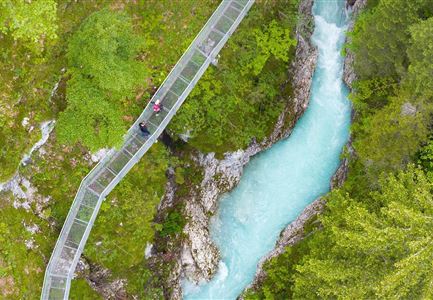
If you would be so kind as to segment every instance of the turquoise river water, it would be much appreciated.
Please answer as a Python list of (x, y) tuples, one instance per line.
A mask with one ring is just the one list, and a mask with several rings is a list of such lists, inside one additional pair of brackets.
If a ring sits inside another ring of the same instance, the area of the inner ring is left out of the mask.
[(183, 281), (183, 291), (185, 299), (235, 299), (253, 279), (259, 259), (272, 250), (282, 229), (295, 219), (305, 207), (317, 198), (329, 191), (330, 181), (339, 164), (339, 156), (349, 136), (351, 106), (347, 97), (348, 91), (342, 81), (343, 59), (341, 55), (347, 24), (347, 19), (344, 9), (344, 1), (316, 0), (313, 9), (315, 29), (312, 39), (319, 50), (318, 62), (313, 79), (310, 104), (306, 112), (298, 122), (290, 137), (276, 144), (268, 150), (254, 157), (246, 167), (239, 185), (231, 192), (221, 197), (218, 212), (211, 220), (211, 235), (221, 253), (221, 260), (217, 274), (210, 282), (197, 285)]

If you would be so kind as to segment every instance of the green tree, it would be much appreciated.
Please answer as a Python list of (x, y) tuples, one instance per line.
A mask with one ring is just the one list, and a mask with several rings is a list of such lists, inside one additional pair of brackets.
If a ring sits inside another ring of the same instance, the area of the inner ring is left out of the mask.
[(367, 13), (362, 14), (357, 21), (352, 36), (352, 42), (350, 47), (355, 51), (357, 58), (355, 61), (355, 68), (358, 74), (363, 80), (375, 76), (400, 76), (405, 73), (408, 65), (408, 59), (405, 52), (410, 39), (410, 32), (407, 30), (409, 26), (419, 21), (426, 16), (432, 14), (432, 8), (431, 1), (427, 0), (415, 0), (411, 1), (401, 0), (381, 0), (377, 6)]
[(341, 192), (332, 193), (329, 200), (329, 212), (321, 218), (324, 229), (319, 239), (315, 239), (311, 245), (311, 254), (307, 255), (297, 269), (299, 273), (295, 275), (295, 283), (294, 294), (295, 298), (349, 298), (366, 299), (378, 297), (391, 298), (429, 298), (432, 294), (431, 282), (433, 278), (432, 266), (433, 252), (433, 218), (432, 183), (421, 169), (410, 166), (407, 171), (401, 171), (396, 176), (392, 175), (380, 181), (381, 185), (379, 191), (370, 193), (365, 203), (374, 202), (378, 203), (383, 207), (375, 211), (370, 210), (364, 205), (354, 202), (349, 195)]
[(353, 83), (353, 88), (356, 92), (349, 95), (350, 99), (354, 104), (357, 115), (370, 115), (379, 109), (383, 108), (388, 102), (388, 96), (394, 94), (394, 90), (398, 88), (398, 85), (393, 78), (389, 77), (379, 77), (375, 78), (366, 80), (358, 80)]
[[(363, 163), (367, 175), (371, 182), (375, 183), (379, 174), (384, 171), (392, 171), (399, 170), (412, 160), (418, 149), (420, 144), (428, 138), (429, 132), (428, 126), (432, 109), (431, 105), (418, 106), (416, 102), (407, 102), (411, 97), (410, 91), (405, 90), (401, 90), (398, 96), (388, 98), (389, 104), (380, 110), (376, 110), (373, 115), (369, 115), (364, 117), (361, 122), (354, 126), (358, 139), (354, 142), (354, 146), (357, 152), (359, 160)], [(417, 110), (413, 113), (405, 114), (405, 108), (408, 105), (412, 106)]]
[(284, 62), (288, 62), (289, 58), (289, 48), (296, 46), (296, 39), (291, 39), (291, 32), (290, 28), (283, 28), (276, 20), (272, 20), (266, 27), (265, 29), (255, 29), (254, 32), (258, 53), (249, 64), (245, 66), (246, 70), (251, 69), (254, 75), (259, 75), (269, 58), (273, 55), (275, 58)]
[(92, 150), (107, 146), (115, 146), (120, 144), (125, 133), (127, 124), (122, 120), (122, 100), (133, 95), (134, 89), (143, 83), (147, 73), (144, 63), (138, 61), (137, 56), (143, 47), (143, 40), (134, 34), (132, 27), (131, 19), (125, 14), (104, 9), (89, 16), (70, 40), (68, 50), (68, 72), (69, 78), (66, 94), (68, 104), (66, 110), (60, 114), (57, 126), (58, 139), (62, 143), (72, 144), (80, 142)]
[(423, 168), (429, 177), (433, 179), (433, 142), (431, 139), (417, 154), (418, 159), (417, 163)]
[(23, 41), (28, 48), (37, 52), (39, 52), (45, 47), (43, 47), (46, 40), (53, 40), (57, 38), (57, 16), (56, 12), (57, 8), (57, 3), (53, 0), (40, 0), (36, 1), (14, 0), (0, 0), (0, 31), (7, 34), (10, 33), (14, 39)]
[(173, 212), (169, 212), (165, 219), (160, 232), (161, 236), (166, 237), (164, 236), (174, 235), (182, 232), (182, 230), (186, 222), (185, 218), (182, 215), (182, 214), (176, 211), (171, 211)]
[(382, 0), (371, 10), (361, 15), (352, 34), (353, 38), (352, 48), (355, 54), (355, 69), (361, 77), (354, 85), (354, 91), (351, 96), (356, 108), (356, 121), (352, 128), (355, 139), (354, 146), (358, 155), (358, 165), (364, 168), (363, 172), (368, 180), (370, 186), (376, 186), (378, 175), (384, 171), (394, 171), (402, 168), (415, 157), (416, 152), (429, 135), (431, 116), (433, 109), (431, 100), (433, 84), (431, 79), (433, 51), (431, 49), (431, 41), (433, 34), (431, 28), (432, 20), (427, 18), (433, 14), (431, 5), (425, 0), (408, 1), (394, 0)]
[(409, 28), (411, 35), (411, 45), (407, 50), (410, 62), (410, 65), (408, 69), (408, 83), (415, 94), (426, 102), (433, 99), (433, 49), (432, 45), (433, 35), (433, 17), (413, 25)]

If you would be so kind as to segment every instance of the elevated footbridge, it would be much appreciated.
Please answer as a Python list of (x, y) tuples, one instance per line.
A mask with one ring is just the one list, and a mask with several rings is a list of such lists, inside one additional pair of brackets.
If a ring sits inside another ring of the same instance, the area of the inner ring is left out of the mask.
[[(71, 282), (73, 278), (75, 269), (91, 230), (102, 202), (118, 183), (141, 158), (158, 138), (210, 64), (214, 63), (219, 52), (240, 23), (254, 2), (254, 0), (223, 0), (183, 55), (179, 60), (152, 98), (155, 102), (158, 98), (162, 103), (163, 109), (156, 115), (150, 102), (125, 135), (123, 145), (118, 149), (112, 149), (90, 172), (82, 181), (63, 226), (46, 269), (41, 297), (41, 299), (68, 299)], [(143, 120), (146, 124), (150, 134), (144, 137), (140, 132), (138, 124)]]

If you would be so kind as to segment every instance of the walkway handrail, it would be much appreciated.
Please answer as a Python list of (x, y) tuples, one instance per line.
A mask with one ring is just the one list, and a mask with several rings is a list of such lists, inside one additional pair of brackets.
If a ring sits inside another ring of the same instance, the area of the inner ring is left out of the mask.
[[(69, 211), (52, 254), (45, 273), (41, 299), (68, 299), (71, 282), (78, 262), (102, 202), (105, 198), (118, 183), (140, 159), (156, 140), (168, 124), (183, 102), (211, 63), (215, 63), (215, 59), (222, 48), (244, 17), (253, 4), (255, 0), (223, 0), (185, 52), (176, 64), (153, 96), (152, 101), (160, 100), (163, 106), (162, 112), (155, 114), (150, 101), (142, 113), (128, 131), (124, 138), (124, 144), (118, 149), (111, 149), (106, 155), (83, 179)], [(145, 122), (150, 132), (149, 136), (143, 136), (138, 129), (138, 124), (141, 120)]]

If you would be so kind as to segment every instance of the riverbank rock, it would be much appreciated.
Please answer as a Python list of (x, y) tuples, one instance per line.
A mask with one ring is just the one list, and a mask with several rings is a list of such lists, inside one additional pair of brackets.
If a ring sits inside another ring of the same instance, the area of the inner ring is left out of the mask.
[(352, 139), (350, 136), (349, 140), (345, 146), (345, 151), (346, 155), (342, 159), (339, 167), (331, 179), (330, 185), (330, 189), (332, 190), (336, 188), (340, 188), (343, 184), (347, 178), (349, 163), (350, 159), (355, 156), (355, 152), (353, 147), (352, 144)]
[(219, 260), (219, 253), (217, 248), (213, 243), (210, 237), (209, 230), (209, 226), (210, 216), (216, 212), (217, 206), (217, 202), (219, 195), (234, 188), (239, 181), (242, 175), (244, 165), (247, 164), (251, 157), (261, 151), (262, 146), (254, 142), (246, 149), (226, 154), (224, 159), (220, 160), (216, 159), (214, 153), (210, 153), (206, 155), (199, 153), (193, 158), (197, 165), (204, 169), (204, 178), (199, 188), (191, 191), (190, 197), (185, 206), (185, 214), (189, 220), (184, 229), (184, 232), (187, 238), (183, 243), (180, 261), (182, 268), (183, 276), (196, 283), (210, 280), (217, 268)]
[(86, 273), (84, 277), (93, 290), (97, 291), (104, 299), (127, 299), (126, 284), (126, 279), (110, 279), (111, 273), (109, 270), (97, 265), (92, 264), (82, 259), (82, 263), (87, 264), (84, 268)]
[[(245, 290), (245, 291), (256, 286), (266, 277), (266, 273), (263, 270), (263, 264), (272, 258), (282, 254), (287, 246), (291, 246), (303, 239), (304, 235), (304, 228), (307, 223), (315, 216), (322, 211), (325, 206), (326, 202), (321, 198), (319, 198), (306, 207), (301, 214), (282, 231), (274, 249), (259, 261), (258, 266), (254, 280)], [(241, 295), (240, 299), (243, 299)]]
[(174, 299), (181, 299), (180, 281), (182, 277), (197, 283), (210, 280), (217, 270), (219, 259), (219, 253), (217, 248), (210, 239), (209, 226), (210, 217), (216, 212), (218, 199), (220, 195), (232, 189), (239, 183), (244, 167), (254, 155), (268, 148), (278, 141), (290, 134), (297, 120), (302, 116), (308, 105), (313, 74), (317, 60), (317, 49), (309, 42), (313, 31), (313, 21), (311, 12), (313, 0), (303, 0), (299, 6), (300, 18), (296, 33), (298, 41), (296, 51), (296, 57), (288, 73), (288, 79), (286, 84), (291, 84), (293, 88), (293, 96), (287, 99), (285, 108), (278, 118), (274, 129), (268, 138), (259, 143), (254, 140), (246, 149), (224, 154), (224, 159), (218, 160), (213, 153), (206, 154), (196, 153), (193, 157), (194, 162), (203, 169), (204, 177), (200, 185), (190, 191), (184, 211), (188, 221), (184, 229), (185, 238), (182, 244), (180, 257), (178, 263), (181, 269), (179, 276), (169, 283), (174, 291), (169, 298)]
[[(344, 62), (344, 70), (343, 79), (346, 84), (349, 88), (352, 88), (352, 84), (356, 79), (356, 74), (353, 66), (354, 60), (354, 56), (353, 52), (346, 48), (346, 54)], [(367, 0), (347, 0), (346, 7), (352, 11), (352, 17), (348, 25), (348, 32), (353, 31), (354, 25), (356, 18), (361, 11), (367, 4)], [(350, 44), (351, 39), (348, 35), (345, 42)]]

